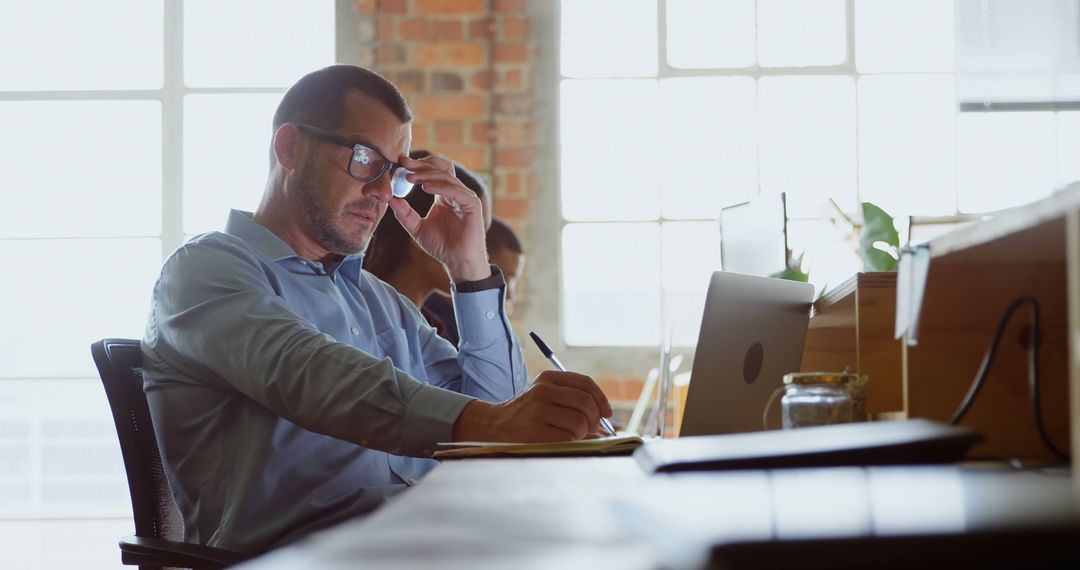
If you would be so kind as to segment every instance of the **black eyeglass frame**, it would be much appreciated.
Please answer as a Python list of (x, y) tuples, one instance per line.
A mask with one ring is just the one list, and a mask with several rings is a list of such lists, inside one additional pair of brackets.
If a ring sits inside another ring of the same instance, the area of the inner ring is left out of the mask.
[[(350, 176), (361, 183), (370, 183), (376, 181), (389, 171), (391, 175), (391, 186), (394, 196), (401, 198), (406, 197), (412, 189), (412, 184), (405, 180), (404, 175), (413, 172), (401, 164), (390, 159), (376, 148), (362, 141), (353, 141), (327, 130), (307, 124), (298, 123), (294, 125), (302, 132), (319, 140), (339, 145), (351, 149), (352, 153), (349, 157), (346, 169)], [(369, 151), (374, 153), (383, 160), (383, 167), (374, 175), (366, 178), (355, 175), (352, 171), (352, 166), (354, 159), (362, 151)], [(399, 191), (394, 184), (399, 169), (404, 172), (400, 175), (400, 183), (407, 185), (405, 189)]]

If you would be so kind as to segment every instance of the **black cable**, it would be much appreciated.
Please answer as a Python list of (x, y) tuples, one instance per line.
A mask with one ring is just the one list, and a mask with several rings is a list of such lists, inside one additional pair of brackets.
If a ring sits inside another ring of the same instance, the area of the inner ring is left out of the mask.
[(995, 358), (996, 352), (1005, 328), (1015, 311), (1026, 304), (1030, 309), (1030, 332), (1028, 336), (1028, 373), (1029, 395), (1035, 422), (1042, 443), (1056, 456), (1065, 461), (1069, 461), (1071, 456), (1061, 450), (1051, 441), (1044, 425), (1039, 394), (1039, 370), (1038, 366), (1040, 315), (1039, 305), (1034, 298), (1028, 296), (1012, 301), (1000, 320), (971, 386), (960, 405), (950, 420), (950, 424), (956, 424), (960, 422), (971, 406), (982, 387)]

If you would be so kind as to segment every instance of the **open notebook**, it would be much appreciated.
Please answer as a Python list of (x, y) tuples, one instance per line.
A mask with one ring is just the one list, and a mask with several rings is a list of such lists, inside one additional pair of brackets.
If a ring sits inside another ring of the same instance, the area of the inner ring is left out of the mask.
[(446, 459), (503, 456), (559, 456), (628, 454), (644, 442), (640, 436), (625, 434), (566, 442), (542, 443), (472, 442), (455, 442), (439, 443), (440, 449), (433, 454), (436, 459)]

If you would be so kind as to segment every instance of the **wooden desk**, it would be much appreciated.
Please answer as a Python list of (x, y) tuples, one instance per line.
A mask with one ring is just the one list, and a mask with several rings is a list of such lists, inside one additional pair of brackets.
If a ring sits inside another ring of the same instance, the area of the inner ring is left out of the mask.
[(572, 568), (633, 570), (664, 566), (701, 567), (712, 544), (833, 537), (894, 536), (916, 533), (952, 533), (1041, 521), (1076, 520), (1070, 475), (947, 467), (851, 468), (762, 471), (646, 476), (630, 457), (609, 458), (472, 460), (443, 463), (423, 482), (367, 518), (348, 522), (246, 564), (242, 568), (270, 570), (300, 568)]

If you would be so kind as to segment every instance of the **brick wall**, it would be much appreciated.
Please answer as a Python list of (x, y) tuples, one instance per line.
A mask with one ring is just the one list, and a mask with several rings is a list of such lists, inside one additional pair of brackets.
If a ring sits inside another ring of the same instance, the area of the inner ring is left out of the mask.
[(533, 64), (537, 53), (525, 0), (357, 0), (354, 8), (362, 42), (355, 60), (384, 74), (404, 92), (415, 114), (413, 149), (427, 149), (449, 156), (480, 173), (494, 187), (495, 214), (509, 223), (523, 238), (527, 235), (530, 192), (535, 175), (532, 167), (538, 144), (533, 125), (535, 106)]
[[(480, 173), (493, 186), (496, 215), (509, 223), (521, 237), (529, 258), (524, 279), (520, 284), (512, 321), (520, 339), (530, 330), (544, 331), (560, 353), (575, 354), (558, 341), (558, 203), (554, 162), (555, 147), (553, 123), (557, 122), (550, 100), (556, 75), (552, 67), (557, 58), (552, 20), (554, 0), (356, 0), (350, 24), (338, 28), (355, 53), (339, 54), (339, 59), (376, 69), (400, 87), (409, 101), (415, 116), (413, 149), (425, 148), (454, 158)], [(643, 376), (656, 358), (651, 352), (630, 363), (610, 358), (615, 352), (604, 348), (598, 358), (573, 357), (575, 368), (596, 378), (616, 406), (616, 424), (624, 422), (641, 389)], [(524, 346), (528, 369), (534, 374), (550, 366), (532, 346)], [(608, 370), (614, 360), (634, 372)]]

